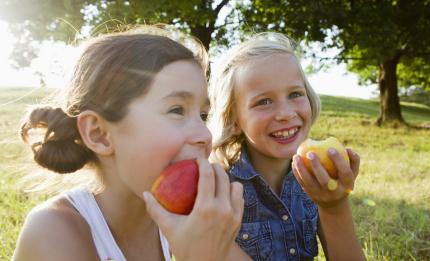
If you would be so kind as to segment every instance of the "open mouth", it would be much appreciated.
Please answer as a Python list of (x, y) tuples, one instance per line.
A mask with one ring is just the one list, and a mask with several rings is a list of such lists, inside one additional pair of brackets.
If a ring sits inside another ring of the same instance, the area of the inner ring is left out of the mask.
[(294, 127), (292, 128), (274, 132), (269, 135), (277, 140), (284, 141), (285, 141), (293, 139), (297, 134), (299, 131), (299, 127)]

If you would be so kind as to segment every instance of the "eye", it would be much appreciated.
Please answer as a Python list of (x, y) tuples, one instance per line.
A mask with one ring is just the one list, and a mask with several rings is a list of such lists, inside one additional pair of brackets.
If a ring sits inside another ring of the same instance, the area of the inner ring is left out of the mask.
[(201, 119), (205, 122), (207, 121), (208, 117), (208, 113), (206, 112), (201, 112), (200, 115)]
[(293, 92), (289, 94), (289, 98), (296, 98), (300, 97), (304, 95), (304, 93), (295, 91), (296, 92)]
[(184, 108), (181, 106), (176, 106), (172, 108), (167, 112), (170, 113), (181, 115), (184, 115)]
[(258, 100), (255, 105), (256, 106), (262, 106), (271, 104), (273, 102), (268, 98), (263, 98), (265, 99)]

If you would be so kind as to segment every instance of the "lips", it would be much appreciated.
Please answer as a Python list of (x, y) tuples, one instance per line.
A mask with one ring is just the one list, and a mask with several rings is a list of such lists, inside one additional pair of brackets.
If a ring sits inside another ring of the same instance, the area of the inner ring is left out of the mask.
[(294, 127), (278, 130), (269, 134), (270, 137), (274, 139), (278, 142), (283, 144), (292, 142), (296, 138), (298, 133), (299, 133), (300, 127), (298, 126), (294, 126)]

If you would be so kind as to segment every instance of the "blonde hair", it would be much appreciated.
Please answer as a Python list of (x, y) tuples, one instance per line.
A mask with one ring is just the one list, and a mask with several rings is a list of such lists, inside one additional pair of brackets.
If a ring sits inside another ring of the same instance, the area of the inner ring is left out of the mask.
[[(227, 168), (233, 164), (239, 157), (242, 143), (245, 139), (243, 135), (235, 135), (235, 124), (237, 117), (235, 110), (234, 86), (238, 71), (244, 66), (257, 59), (266, 57), (275, 54), (287, 54), (292, 55), (298, 59), (294, 51), (294, 44), (287, 36), (277, 33), (266, 32), (254, 35), (253, 37), (233, 48), (225, 54), (213, 71), (211, 77), (208, 91), (211, 104), (209, 127), (213, 136), (213, 152), (211, 156), (221, 163)], [(309, 83), (300, 64), (298, 65), (303, 78), (307, 96), (310, 102), (312, 113), (312, 123), (314, 123), (320, 112), (320, 99)]]

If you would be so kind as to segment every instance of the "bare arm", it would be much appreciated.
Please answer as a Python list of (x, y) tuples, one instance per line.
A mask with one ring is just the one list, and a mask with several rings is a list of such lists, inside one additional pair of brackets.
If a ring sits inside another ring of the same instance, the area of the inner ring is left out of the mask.
[(323, 251), (325, 255), (326, 260), (330, 261), (330, 259), (328, 255), (328, 252), (326, 239), (324, 235), (323, 229), (321, 224), (321, 220), (319, 218), (318, 223), (318, 227), (317, 232), (321, 245), (323, 249)]
[(295, 156), (293, 162), (293, 172), (297, 180), (301, 185), (304, 190), (318, 206), (320, 222), (318, 233), (327, 259), (332, 260), (366, 260), (355, 232), (353, 218), (348, 199), (348, 195), (353, 189), (359, 170), (360, 159), (358, 155), (350, 149), (348, 149), (348, 154), (350, 161), (349, 165), (336, 151), (329, 156), (336, 166), (339, 178), (335, 180), (331, 178), (322, 166), (317, 156), (310, 158), (313, 171), (315, 175), (310, 174), (308, 170), (306, 169), (300, 156)]
[(348, 201), (346, 200), (334, 209), (326, 210), (328, 209), (319, 208), (320, 222), (321, 229), (319, 235), (327, 260), (365, 260), (362, 249), (355, 232), (352, 213)]
[(75, 215), (69, 211), (63, 209), (47, 208), (42, 208), (31, 212), (27, 217), (17, 242), (16, 248), (12, 260), (16, 261), (27, 260), (37, 261), (40, 260), (49, 261), (60, 260), (64, 261), (87, 260), (97, 260), (99, 259), (92, 241), (89, 229), (85, 229), (86, 223), (79, 222)]

